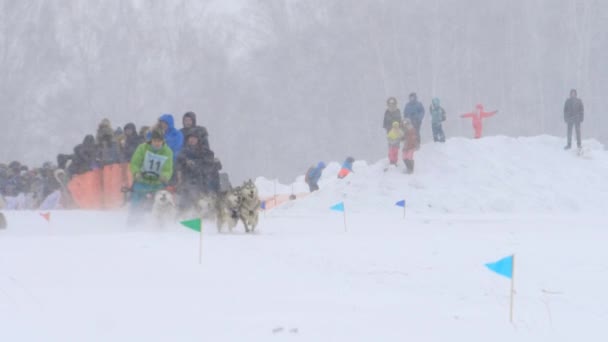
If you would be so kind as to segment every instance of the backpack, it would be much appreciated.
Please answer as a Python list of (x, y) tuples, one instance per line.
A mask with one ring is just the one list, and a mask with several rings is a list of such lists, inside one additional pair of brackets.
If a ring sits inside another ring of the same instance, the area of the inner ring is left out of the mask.
[(305, 182), (308, 183), (309, 183), (309, 177), (310, 173), (314, 170), (314, 167), (310, 167), (307, 171), (305, 175)]

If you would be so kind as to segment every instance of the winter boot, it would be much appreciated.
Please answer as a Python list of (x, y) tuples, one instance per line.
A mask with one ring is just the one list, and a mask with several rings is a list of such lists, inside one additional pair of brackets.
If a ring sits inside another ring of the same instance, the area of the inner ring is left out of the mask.
[(565, 146), (564, 149), (564, 150), (568, 150), (571, 149), (571, 145), (569, 144)]
[(405, 159), (404, 162), (406, 166), (406, 173), (409, 174), (413, 173), (414, 163), (414, 161), (413, 160), (409, 160)]

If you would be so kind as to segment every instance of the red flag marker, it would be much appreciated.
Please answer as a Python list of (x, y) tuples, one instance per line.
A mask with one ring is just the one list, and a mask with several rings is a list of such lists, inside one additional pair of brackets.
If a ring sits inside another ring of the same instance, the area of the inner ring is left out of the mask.
[(45, 212), (47, 213), (40, 213), (40, 217), (41, 216), (48, 222), (50, 222), (50, 212)]

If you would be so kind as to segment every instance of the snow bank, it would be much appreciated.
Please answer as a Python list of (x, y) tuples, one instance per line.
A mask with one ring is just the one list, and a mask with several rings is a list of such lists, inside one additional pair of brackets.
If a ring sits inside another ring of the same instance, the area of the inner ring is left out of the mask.
[[(404, 165), (384, 171), (388, 162), (386, 158), (371, 165), (361, 161), (355, 162), (354, 173), (343, 180), (338, 180), (336, 176), (340, 166), (337, 162), (329, 163), (320, 182), (321, 192), (289, 204), (289, 209), (320, 209), (343, 200), (350, 209), (361, 212), (373, 212), (395, 210), (392, 206), (397, 200), (406, 199), (410, 211), (423, 214), (436, 213), (453, 214), (504, 213), (536, 213), (543, 214), (556, 213), (603, 212), (608, 202), (608, 154), (600, 143), (594, 140), (585, 141), (585, 157), (576, 156), (576, 151), (563, 151), (564, 139), (548, 136), (514, 138), (499, 136), (474, 140), (454, 137), (444, 144), (424, 144), (415, 156), (416, 164), (414, 175), (403, 174)], [(276, 184), (276, 194), (294, 193), (307, 192), (308, 188), (300, 175), (292, 185)], [(262, 197), (274, 196), (275, 181), (259, 177), (256, 181)]]

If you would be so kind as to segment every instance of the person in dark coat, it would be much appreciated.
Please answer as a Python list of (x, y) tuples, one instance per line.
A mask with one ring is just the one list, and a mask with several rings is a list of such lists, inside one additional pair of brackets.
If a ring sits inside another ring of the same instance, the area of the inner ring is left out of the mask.
[(3, 196), (15, 197), (26, 190), (25, 178), (21, 175), (24, 168), (18, 161), (12, 161), (8, 166), (7, 178), (6, 178), (3, 191)]
[(192, 133), (198, 134), (200, 143), (204, 146), (209, 149), (208, 132), (206, 128), (202, 126), (197, 126), (197, 121), (195, 112), (189, 111), (183, 115), (182, 121), (183, 125), (181, 131), (184, 136), (185, 137)]
[[(228, 178), (228, 174), (219, 174), (222, 169), (222, 162), (217, 158), (213, 158), (213, 162), (208, 170), (208, 174), (207, 179), (209, 180), (207, 184), (207, 192), (218, 193), (223, 191), (227, 191), (224, 189), (231, 189), (232, 187)], [(223, 181), (221, 180), (223, 175)]]
[(397, 122), (402, 123), (402, 116), (400, 111), (397, 105), (397, 101), (395, 97), (390, 97), (387, 101), (387, 108), (384, 115), (383, 126), (387, 134), (392, 128), (393, 122)]
[(74, 149), (74, 153), (73, 157), (72, 162), (68, 168), (69, 175), (82, 174), (94, 169), (98, 168), (97, 160), (97, 147), (95, 143), (95, 139), (93, 135), (89, 134), (84, 139), (82, 144), (77, 145)]
[(43, 184), (42, 197), (44, 199), (53, 192), (60, 189), (61, 186), (57, 180), (54, 176), (54, 172), (57, 168), (53, 166), (51, 162), (44, 162), (40, 170), (40, 176)]
[(570, 97), (566, 101), (564, 107), (564, 120), (567, 125), (567, 145), (563, 148), (566, 150), (571, 148), (572, 136), (572, 132), (574, 126), (575, 129), (577, 142), (577, 146), (579, 149), (582, 147), (581, 140), (581, 135), (580, 126), (584, 119), (584, 108), (582, 100), (577, 97), (577, 92), (575, 88), (570, 91)]
[(186, 210), (196, 203), (198, 199), (205, 189), (208, 181), (204, 166), (206, 155), (205, 151), (206, 149), (200, 142), (199, 136), (192, 132), (186, 137), (186, 143), (176, 160), (177, 182), (177, 191), (180, 200), (178, 205), (181, 210)]
[(101, 166), (116, 164), (123, 162), (122, 157), (120, 150), (119, 144), (115, 141), (115, 133), (111, 126), (109, 119), (104, 119), (101, 123), (98, 128), (97, 134), (98, 154), (97, 158)]
[(425, 113), (424, 107), (421, 102), (418, 101), (416, 93), (411, 93), (409, 96), (409, 101), (406, 105), (403, 112), (404, 119), (408, 118), (416, 130), (418, 145), (420, 145), (420, 130), (421, 126)]
[(129, 123), (124, 126), (123, 133), (123, 137), (121, 141), (122, 145), (122, 149), (123, 159), (128, 162), (130, 161), (135, 151), (140, 144), (144, 142), (142, 137), (138, 134), (136, 127), (134, 123)]

